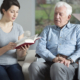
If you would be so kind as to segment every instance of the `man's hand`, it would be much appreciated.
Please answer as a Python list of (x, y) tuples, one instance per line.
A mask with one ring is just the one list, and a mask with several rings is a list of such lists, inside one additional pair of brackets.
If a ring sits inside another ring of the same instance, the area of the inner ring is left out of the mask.
[(55, 62), (61, 63), (68, 67), (69, 67), (70, 61), (62, 57), (55, 57), (57, 58), (53, 59), (53, 62), (57, 63)]
[(54, 61), (55, 63), (59, 61), (58, 58), (59, 57), (57, 57), (53, 59), (53, 63)]
[(60, 57), (59, 56), (55, 58), (54, 57), (53, 62), (60, 62), (64, 60), (66, 58)]
[(70, 61), (66, 59), (61, 60), (63, 61), (59, 61), (59, 63), (63, 63), (65, 66), (69, 67), (70, 63)]

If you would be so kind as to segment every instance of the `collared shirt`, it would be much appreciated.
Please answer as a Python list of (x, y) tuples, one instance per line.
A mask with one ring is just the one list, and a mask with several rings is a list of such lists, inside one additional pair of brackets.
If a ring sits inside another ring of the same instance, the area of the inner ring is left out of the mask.
[(52, 61), (56, 56), (57, 54), (61, 54), (67, 56), (69, 57), (67, 58), (71, 58), (75, 63), (76, 59), (78, 59), (80, 56), (80, 25), (78, 24), (71, 24), (69, 21), (68, 24), (65, 25), (62, 29), (55, 25), (45, 27), (40, 36), (43, 38), (39, 39), (38, 45), (37, 45), (36, 49), (36, 53), (43, 58), (48, 61)]

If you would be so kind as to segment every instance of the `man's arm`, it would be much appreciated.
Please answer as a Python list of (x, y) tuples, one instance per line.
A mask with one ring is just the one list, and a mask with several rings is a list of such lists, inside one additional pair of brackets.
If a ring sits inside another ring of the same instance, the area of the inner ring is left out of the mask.
[(68, 58), (72, 59), (74, 63), (80, 56), (80, 25), (77, 25), (76, 28), (76, 49), (74, 53), (70, 56)]
[(49, 27), (45, 27), (40, 36), (43, 38), (39, 39), (39, 41), (36, 49), (36, 53), (41, 57), (48, 61), (52, 61), (56, 56), (53, 55), (47, 48), (47, 40), (49, 31)]

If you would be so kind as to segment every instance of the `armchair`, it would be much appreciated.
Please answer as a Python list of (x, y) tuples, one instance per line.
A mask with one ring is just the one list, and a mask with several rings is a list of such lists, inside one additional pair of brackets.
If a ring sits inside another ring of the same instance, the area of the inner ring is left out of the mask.
[[(22, 66), (22, 70), (24, 75), (25, 80), (30, 80), (29, 77), (29, 75), (28, 68), (33, 61), (45, 61), (45, 60), (36, 56), (35, 57), (36, 53), (35, 50), (29, 50), (27, 53), (26, 57), (25, 58), (24, 60), (23, 58), (24, 62), (23, 60), (22, 62), (22, 58), (21, 61), (19, 59), (18, 63)], [(78, 61), (78, 69), (76, 69), (75, 74), (77, 75), (75, 75), (73, 80), (80, 80), (80, 58)]]
[(78, 64), (78, 80), (80, 80), (80, 59), (79, 57)]
[[(80, 80), (80, 57), (77, 61), (78, 63), (78, 67), (75, 71), (75, 75), (73, 79), (74, 80)], [(37, 57), (37, 61), (39, 61), (44, 62), (45, 60), (41, 58), (40, 57), (40, 56), (36, 54), (35, 56)]]

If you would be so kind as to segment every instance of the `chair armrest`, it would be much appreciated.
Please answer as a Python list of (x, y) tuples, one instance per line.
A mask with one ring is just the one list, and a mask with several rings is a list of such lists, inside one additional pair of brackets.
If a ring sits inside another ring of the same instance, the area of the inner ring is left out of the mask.
[(25, 62), (30, 63), (31, 63), (36, 60), (35, 53), (36, 55), (35, 50), (28, 50), (28, 53), (26, 57), (25, 58)]
[(36, 61), (41, 62), (47, 62), (37, 54), (34, 56), (37, 57)]
[(78, 60), (78, 80), (80, 80), (80, 57)]
[(17, 60), (20, 61), (24, 61), (28, 53), (28, 51), (27, 49), (26, 55), (23, 57), (19, 57), (17, 54)]
[(17, 55), (17, 60), (20, 61), (24, 61), (26, 56), (22, 57), (18, 57)]

